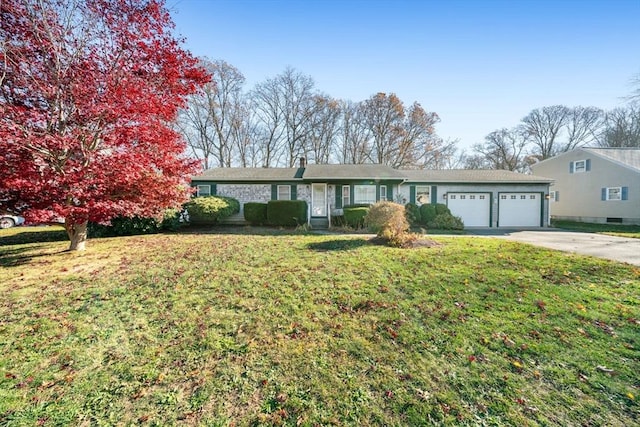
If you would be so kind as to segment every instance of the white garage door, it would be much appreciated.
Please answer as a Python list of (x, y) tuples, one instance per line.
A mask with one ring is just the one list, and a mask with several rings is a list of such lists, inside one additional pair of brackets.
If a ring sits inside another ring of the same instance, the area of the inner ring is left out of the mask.
[(447, 205), (454, 216), (458, 216), (462, 218), (465, 227), (490, 227), (490, 193), (447, 193)]
[(541, 208), (542, 198), (540, 193), (500, 193), (498, 197), (498, 227), (539, 227), (541, 220)]

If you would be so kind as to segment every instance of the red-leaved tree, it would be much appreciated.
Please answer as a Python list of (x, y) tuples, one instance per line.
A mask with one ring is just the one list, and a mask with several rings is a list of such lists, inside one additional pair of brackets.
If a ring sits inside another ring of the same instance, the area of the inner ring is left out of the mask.
[(162, 0), (0, 0), (0, 61), (2, 65), (0, 80), (0, 208), (23, 214), (28, 221), (38, 223), (64, 217), (71, 250), (85, 249), (87, 221), (104, 223), (117, 216), (154, 216), (185, 201), (189, 194), (188, 177), (197, 171), (195, 162), (182, 156), (186, 146), (171, 126), (187, 95), (192, 94), (208, 80), (208, 76), (172, 34), (173, 24)]

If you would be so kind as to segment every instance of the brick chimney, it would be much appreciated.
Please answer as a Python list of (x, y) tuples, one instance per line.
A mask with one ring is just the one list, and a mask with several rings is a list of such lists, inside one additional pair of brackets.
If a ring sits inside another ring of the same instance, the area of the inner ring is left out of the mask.
[(299, 167), (301, 168), (305, 168), (306, 166), (306, 158), (304, 157), (300, 157), (299, 162)]

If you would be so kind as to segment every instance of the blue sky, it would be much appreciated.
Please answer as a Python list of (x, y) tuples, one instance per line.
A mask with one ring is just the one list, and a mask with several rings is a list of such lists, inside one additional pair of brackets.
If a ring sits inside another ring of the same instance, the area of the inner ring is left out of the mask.
[(485, 135), (496, 129), (515, 126), (531, 109), (555, 104), (593, 106), (608, 109), (624, 105), (623, 97), (631, 93), (631, 78), (640, 72), (640, 0), (521, 0), (503, 1), (367, 0), (166, 0), (176, 26), (176, 32), (187, 40), (185, 45), (194, 55), (225, 60), (240, 70), (247, 79), (246, 89), (280, 73), (288, 66), (314, 78), (317, 89), (336, 98), (361, 101), (378, 92), (395, 93), (408, 105), (417, 100), (426, 110), (436, 112), (441, 119), (436, 131), (444, 138), (459, 139), (461, 149), (482, 142)]

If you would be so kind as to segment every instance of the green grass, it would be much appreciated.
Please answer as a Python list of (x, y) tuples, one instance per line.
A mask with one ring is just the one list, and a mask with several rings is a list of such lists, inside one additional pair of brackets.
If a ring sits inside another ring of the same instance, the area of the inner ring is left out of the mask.
[(239, 425), (550, 425), (631, 426), (640, 422), (640, 268), (609, 261), (565, 254), (497, 239), (435, 237), (439, 246), (405, 250), (372, 245), (364, 236), (336, 236), (209, 233), (189, 233), (90, 240), (86, 254), (70, 254), (60, 230), (17, 228), (0, 232), (0, 425)]
[(561, 221), (555, 220), (551, 223), (553, 227), (560, 228), (572, 231), (595, 233), (622, 237), (635, 238), (640, 238), (640, 225), (606, 224), (585, 223), (570, 221)]

